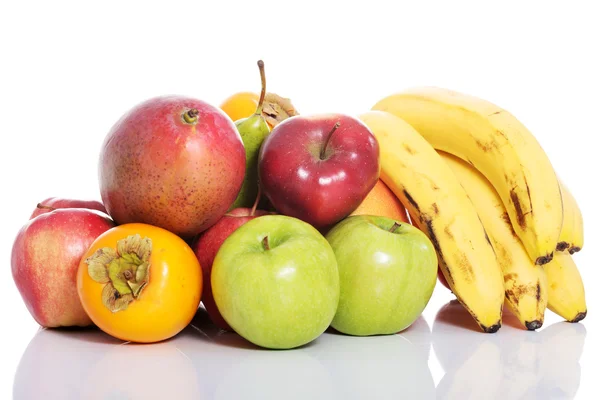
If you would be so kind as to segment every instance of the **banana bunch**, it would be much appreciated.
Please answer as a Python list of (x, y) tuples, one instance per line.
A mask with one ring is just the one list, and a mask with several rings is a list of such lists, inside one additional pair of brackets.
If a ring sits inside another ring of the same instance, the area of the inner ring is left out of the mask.
[(371, 130), (380, 143), (381, 178), (407, 208), (415, 225), (426, 233), (436, 248), (440, 268), (454, 294), (485, 332), (495, 332), (500, 328), (504, 303), (527, 329), (534, 330), (542, 327), (546, 307), (569, 321), (577, 322), (584, 318), (587, 312), (583, 282), (571, 255), (583, 248), (583, 219), (576, 201), (566, 186), (557, 176), (547, 156), (533, 135), (509, 112), (481, 99), (440, 88), (426, 87), (407, 90), (382, 99), (368, 112), (358, 116)]

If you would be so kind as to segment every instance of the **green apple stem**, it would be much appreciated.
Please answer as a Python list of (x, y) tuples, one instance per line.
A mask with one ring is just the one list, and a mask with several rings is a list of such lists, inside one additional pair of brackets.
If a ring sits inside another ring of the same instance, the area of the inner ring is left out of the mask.
[(257, 195), (253, 205), (251, 209), (250, 216), (254, 216), (257, 208), (258, 206), (259, 201), (261, 197), (261, 189), (259, 184), (258, 188)]
[(264, 250), (270, 250), (268, 238), (268, 236), (265, 236), (262, 241), (262, 243)]
[(339, 128), (340, 124), (339, 120), (334, 126), (327, 136), (325, 143), (321, 150), (320, 155), (320, 159), (325, 161), (326, 157), (326, 153), (327, 147), (334, 132)]
[(263, 110), (263, 106), (266, 94), (266, 79), (264, 67), (264, 63), (262, 60), (258, 60), (257, 64), (259, 68), (261, 79), (261, 92), (255, 115), (261, 115)]
[(46, 209), (52, 211), (56, 210), (56, 208), (38, 203), (37, 206), (38, 209)]
[(396, 222), (394, 222), (394, 224), (392, 226), (389, 230), (389, 232), (394, 233), (396, 232), (399, 227), (401, 227), (401, 224), (400, 224)]
[(184, 113), (183, 116), (184, 121), (189, 124), (196, 124), (198, 120), (198, 116), (199, 112), (197, 109), (193, 108)]

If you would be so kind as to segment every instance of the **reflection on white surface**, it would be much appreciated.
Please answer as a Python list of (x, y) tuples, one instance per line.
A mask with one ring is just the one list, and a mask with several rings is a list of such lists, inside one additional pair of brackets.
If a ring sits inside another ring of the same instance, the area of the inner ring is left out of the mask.
[(177, 347), (177, 341), (172, 341), (151, 345), (137, 345), (125, 344), (97, 330), (87, 329), (83, 330), (39, 330), (27, 348), (18, 366), (13, 389), (14, 399), (84, 399), (88, 400), (105, 399), (169, 399), (175, 396), (179, 399), (198, 399), (200, 394), (196, 374), (192, 363)]
[(505, 316), (502, 329), (496, 334), (481, 334), (477, 326), (471, 317), (457, 301), (452, 301), (440, 309), (433, 324), (432, 335), (433, 348), (436, 356), (445, 371), (445, 375), (437, 387), (437, 398), (442, 399), (573, 399), (579, 386), (580, 374), (579, 360), (582, 354), (586, 333), (585, 325), (559, 322), (544, 327), (536, 332), (523, 330), (514, 316), (510, 315)]
[[(399, 399), (572, 399), (579, 386), (580, 369), (579, 364), (586, 332), (582, 324), (557, 323), (548, 325), (538, 332), (523, 331), (512, 318), (505, 318), (503, 328), (496, 334), (483, 334), (459, 304), (452, 301), (441, 308), (431, 327), (422, 316), (402, 334), (376, 337), (349, 337), (330, 330), (313, 343), (298, 349), (273, 351), (260, 349), (235, 334), (220, 331), (210, 323), (204, 310), (200, 311), (190, 326), (174, 339), (153, 345), (137, 345), (118, 341), (96, 330), (41, 330), (34, 336), (22, 357), (15, 376), (13, 391), (14, 399), (145, 399)], [(428, 366), (429, 357), (436, 357), (445, 373), (436, 387)]]

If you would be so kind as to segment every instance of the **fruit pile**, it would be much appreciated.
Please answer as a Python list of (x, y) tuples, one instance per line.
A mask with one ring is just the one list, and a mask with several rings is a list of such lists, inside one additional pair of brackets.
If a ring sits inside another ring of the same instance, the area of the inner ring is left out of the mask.
[(11, 262), (14, 281), (31, 315), (44, 327), (95, 325), (110, 335), (128, 341), (150, 343), (172, 338), (189, 324), (202, 302), (214, 324), (264, 348), (287, 349), (310, 343), (330, 327), (345, 334), (360, 336), (398, 333), (410, 326), (426, 307), (438, 279), (449, 288), (485, 333), (499, 330), (505, 304), (529, 331), (542, 327), (546, 307), (572, 323), (582, 320), (587, 314), (583, 283), (571, 256), (583, 247), (583, 221), (576, 202), (531, 133), (511, 113), (483, 100), (440, 88), (416, 88), (386, 97), (361, 116), (337, 114), (300, 115), (288, 99), (266, 91), (264, 64), (258, 61), (262, 84), (261, 94), (237, 93), (217, 107), (200, 100), (178, 96), (155, 97), (135, 106), (116, 122), (103, 142), (99, 158), (100, 202), (50, 198), (39, 204), (14, 241)]

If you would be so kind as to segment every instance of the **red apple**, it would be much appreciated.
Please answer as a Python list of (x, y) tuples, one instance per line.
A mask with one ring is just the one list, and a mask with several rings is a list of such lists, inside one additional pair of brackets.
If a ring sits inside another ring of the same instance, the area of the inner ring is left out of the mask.
[(101, 152), (99, 171), (101, 197), (109, 213), (118, 224), (138, 222), (159, 226), (185, 238), (189, 238), (213, 225), (231, 206), (238, 194), (245, 176), (245, 150), (241, 137), (232, 121), (223, 111), (201, 100), (178, 96), (165, 96), (147, 100), (127, 112), (113, 127), (106, 138)]
[(380, 170), (378, 142), (369, 129), (357, 118), (341, 114), (323, 114), (312, 116), (294, 116), (277, 125), (263, 143), (259, 155), (259, 179), (263, 193), (279, 213), (300, 219), (311, 224), (317, 228), (323, 228), (334, 224), (347, 216), (358, 207), (378, 181)]
[(222, 329), (231, 331), (232, 329), (222, 317), (217, 307), (213, 298), (211, 284), (211, 274), (213, 261), (219, 249), (225, 240), (238, 228), (247, 222), (262, 215), (272, 214), (270, 212), (259, 210), (254, 211), (249, 208), (236, 208), (226, 214), (215, 224), (200, 235), (192, 247), (202, 267), (204, 284), (202, 296), (202, 301), (208, 313), (210, 318), (215, 325)]
[(80, 208), (97, 210), (107, 214), (107, 211), (101, 202), (94, 200), (85, 200), (69, 199), (50, 197), (39, 203), (31, 215), (30, 219), (34, 218), (39, 215), (58, 209), (65, 208)]
[(98, 236), (114, 226), (114, 222), (106, 214), (93, 210), (77, 208), (64, 208), (49, 212), (28, 221), (18, 233), (12, 247), (11, 261), (12, 275), (17, 288), (33, 318), (43, 327), (76, 326), (85, 326), (93, 324), (81, 305), (76, 288), (76, 276), (81, 258)]

